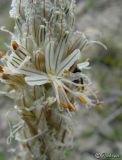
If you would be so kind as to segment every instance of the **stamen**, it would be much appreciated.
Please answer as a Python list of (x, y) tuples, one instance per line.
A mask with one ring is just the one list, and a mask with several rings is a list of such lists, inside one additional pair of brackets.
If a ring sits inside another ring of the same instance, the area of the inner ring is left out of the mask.
[(66, 68), (63, 72), (63, 75), (66, 76), (67, 76), (69, 72)]
[(3, 73), (4, 71), (3, 66), (0, 65), (0, 73)]
[(76, 111), (76, 109), (73, 104), (70, 103), (69, 106), (69, 110), (72, 111)]
[(68, 104), (62, 101), (61, 100), (60, 105), (64, 108), (68, 108)]
[(64, 109), (69, 109), (71, 111), (76, 111), (75, 107), (73, 107), (75, 106), (70, 103), (68, 103), (61, 101), (60, 102), (61, 107), (66, 108)]
[(6, 53), (2, 51), (0, 51), (0, 58), (3, 58), (1, 57), (5, 56)]
[(80, 101), (84, 104), (87, 104), (87, 100), (82, 96), (80, 96), (78, 97)]
[(52, 70), (48, 70), (48, 76), (54, 75), (53, 74)]
[(3, 74), (2, 77), (4, 80), (9, 80), (10, 79), (8, 74)]
[(16, 50), (18, 50), (16, 49), (20, 46), (18, 44), (14, 39), (11, 43), (13, 49)]

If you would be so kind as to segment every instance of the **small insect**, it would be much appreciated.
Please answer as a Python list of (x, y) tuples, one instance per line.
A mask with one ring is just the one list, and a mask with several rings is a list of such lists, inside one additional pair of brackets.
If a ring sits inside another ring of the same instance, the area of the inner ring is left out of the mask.
[[(78, 73), (79, 72), (80, 74), (81, 70), (77, 68), (77, 65), (74, 65), (72, 69), (71, 68), (72, 73)], [(80, 78), (73, 81), (75, 83), (84, 85), (84, 83), (83, 78)], [(82, 90), (84, 90), (84, 86), (82, 86)]]

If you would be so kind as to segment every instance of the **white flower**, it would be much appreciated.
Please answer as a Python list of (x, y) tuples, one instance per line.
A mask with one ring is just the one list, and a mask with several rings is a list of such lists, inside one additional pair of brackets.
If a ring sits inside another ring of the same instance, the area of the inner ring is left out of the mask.
[[(74, 111), (75, 109), (74, 104), (73, 106), (73, 101), (69, 99), (75, 98), (78, 98), (82, 103), (83, 104), (91, 104), (91, 100), (83, 93), (80, 92), (80, 90), (83, 86), (83, 84), (77, 84), (73, 82), (74, 78), (73, 77), (74, 74), (76, 80), (82, 77), (84, 75), (81, 73), (70, 73), (70, 68), (79, 60), (80, 56), (80, 51), (79, 49), (75, 49), (71, 54), (65, 57), (65, 44), (61, 45), (62, 43), (58, 45), (57, 46), (56, 50), (54, 52), (54, 41), (49, 41), (45, 49), (45, 68), (46, 68), (45, 72), (43, 71), (39, 71), (34, 68), (24, 67), (22, 62), (19, 67), (15, 66), (16, 73), (17, 72), (23, 74), (27, 77), (24, 78), (28, 85), (33, 86), (40, 85), (38, 86), (43, 85), (48, 83), (51, 84), (53, 90), (52, 91), (52, 95), (54, 91), (58, 104), (64, 108)], [(84, 63), (78, 64), (79, 69), (82, 69), (80, 70), (87, 68), (89, 64), (90, 63), (86, 62)], [(13, 60), (12, 58), (11, 64), (13, 64)], [(24, 58), (27, 59), (28, 56)], [(70, 98), (69, 96), (70, 94)]]

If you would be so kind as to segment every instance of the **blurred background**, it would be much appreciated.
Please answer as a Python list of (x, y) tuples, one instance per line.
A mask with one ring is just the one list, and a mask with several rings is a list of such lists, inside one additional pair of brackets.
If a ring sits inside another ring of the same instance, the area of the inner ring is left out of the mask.
[[(99, 99), (104, 102), (100, 107), (96, 107), (89, 110), (82, 109), (78, 112), (74, 118), (73, 122), (75, 127), (74, 134), (74, 147), (71, 149), (64, 150), (67, 160), (92, 160), (101, 159), (94, 154), (98, 153), (103, 154), (105, 153), (109, 156), (111, 154), (116, 157), (112, 158), (108, 157), (102, 157), (106, 160), (111, 159), (117, 160), (116, 159), (122, 160), (122, 0), (77, 0), (76, 15), (76, 29), (85, 32), (86, 36), (90, 39), (95, 40), (99, 40), (107, 46), (107, 50), (97, 45), (91, 45), (85, 49), (82, 55), (83, 60), (90, 58), (92, 68), (88, 74), (91, 78), (93, 82), (93, 88), (97, 88)], [(7, 145), (6, 140), (9, 134), (9, 128), (6, 117), (8, 111), (12, 110), (13, 106), (13, 102), (5, 96), (1, 95), (0, 98), (0, 160), (9, 160), (8, 156), (12, 156), (14, 150), (10, 146), (12, 145)], [(6, 26), (9, 30), (13, 31), (14, 22), (9, 16), (10, 0), (0, 0), (0, 26)], [(0, 51), (6, 51), (6, 48), (4, 42), (10, 42), (10, 38), (7, 33), (0, 32)], [(2, 87), (0, 84), (0, 90)]]

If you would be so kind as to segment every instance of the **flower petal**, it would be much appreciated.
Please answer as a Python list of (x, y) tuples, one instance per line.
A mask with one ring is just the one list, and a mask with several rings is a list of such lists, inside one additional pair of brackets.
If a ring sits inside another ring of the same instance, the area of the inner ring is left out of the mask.
[(22, 59), (21, 59), (16, 55), (13, 53), (8, 57), (6, 57), (6, 60), (5, 58), (7, 66), (10, 67), (10, 66), (14, 68), (18, 68), (22, 63)]
[(48, 77), (41, 75), (37, 75), (35, 76), (31, 76), (25, 77), (25, 80), (27, 83), (28, 84), (31, 86), (39, 85), (43, 85), (47, 83), (50, 83), (49, 79), (48, 78)]
[(82, 70), (85, 69), (90, 69), (89, 64), (91, 64), (87, 61), (82, 63), (77, 64), (78, 69)]
[(39, 46), (43, 46), (41, 45), (45, 42), (46, 36), (46, 29), (44, 25), (40, 25), (38, 34), (37, 38), (38, 37), (37, 43)]
[(74, 52), (65, 59), (64, 60), (59, 66), (56, 72), (56, 73), (58, 76), (63, 75), (61, 74), (65, 71), (63, 70), (67, 70), (79, 59), (80, 55), (80, 50), (78, 49), (77, 48)]
[(7, 67), (9, 67), (15, 69), (19, 69), (26, 65), (27, 63), (30, 59), (29, 55), (28, 57), (27, 55), (26, 57), (22, 62), (22, 58), (21, 60), (17, 55), (14, 54), (10, 56), (7, 61)]
[(69, 32), (67, 32), (61, 37), (56, 49), (55, 54), (55, 60), (54, 64), (55, 62), (54, 66), (55, 64), (55, 70), (59, 64), (60, 64), (63, 57), (64, 56), (67, 44), (68, 36), (69, 36)]
[(68, 52), (70, 53), (74, 50), (78, 48), (81, 50), (83, 50), (86, 45), (87, 45), (88, 41), (86, 37), (82, 32), (77, 31), (72, 34), (74, 35), (71, 35), (71, 45), (69, 47), (69, 51)]
[(47, 45), (45, 52), (45, 56), (46, 68), (47, 73), (51, 71), (54, 71), (54, 67), (55, 69), (54, 64), (54, 41), (50, 41)]
[(44, 75), (46, 74), (43, 72), (41, 72), (31, 67), (23, 67), (25, 66), (21, 67), (20, 69), (16, 69), (17, 72), (21, 74), (23, 74), (27, 76), (32, 76), (41, 75), (39, 74)]

